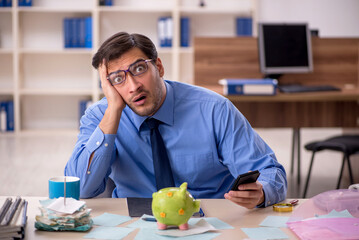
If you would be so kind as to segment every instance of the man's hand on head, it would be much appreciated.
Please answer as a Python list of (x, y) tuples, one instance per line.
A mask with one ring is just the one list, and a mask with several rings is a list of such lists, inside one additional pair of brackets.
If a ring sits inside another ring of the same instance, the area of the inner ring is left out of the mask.
[(122, 97), (112, 84), (107, 80), (107, 69), (104, 59), (102, 63), (99, 67), (98, 70), (100, 76), (101, 84), (104, 94), (106, 97), (108, 104), (105, 114), (99, 125), (100, 129), (102, 130), (104, 134), (116, 134), (123, 109), (125, 108), (126, 104)]
[(261, 183), (257, 181), (256, 182), (250, 183), (242, 184), (238, 186), (239, 191), (230, 191), (224, 195), (225, 198), (235, 203), (236, 204), (247, 208), (250, 209), (254, 208), (264, 202), (264, 196), (263, 187)]
[(112, 84), (107, 80), (107, 75), (108, 73), (105, 61), (103, 60), (102, 64), (99, 66), (98, 71), (100, 76), (101, 84), (104, 93), (106, 97), (108, 102), (108, 106), (111, 110), (118, 111), (122, 112), (126, 105), (122, 97)]

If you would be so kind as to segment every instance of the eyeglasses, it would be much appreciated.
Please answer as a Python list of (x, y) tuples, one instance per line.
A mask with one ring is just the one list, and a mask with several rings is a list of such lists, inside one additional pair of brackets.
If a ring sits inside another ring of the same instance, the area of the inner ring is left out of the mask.
[(148, 64), (146, 63), (153, 61), (153, 59), (149, 59), (145, 60), (141, 59), (131, 64), (127, 70), (119, 70), (115, 72), (110, 73), (107, 77), (107, 78), (110, 82), (113, 85), (117, 85), (123, 83), (126, 79), (126, 73), (129, 72), (132, 76), (136, 76), (140, 75), (144, 73), (148, 70)]

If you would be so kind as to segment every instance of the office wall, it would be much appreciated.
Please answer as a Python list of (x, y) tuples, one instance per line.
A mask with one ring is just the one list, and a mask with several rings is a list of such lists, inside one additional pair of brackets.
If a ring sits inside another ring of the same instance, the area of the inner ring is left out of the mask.
[(294, 21), (308, 22), (311, 29), (318, 29), (320, 37), (359, 37), (359, 0), (258, 0), (258, 20), (261, 21), (286, 22), (296, 22)]

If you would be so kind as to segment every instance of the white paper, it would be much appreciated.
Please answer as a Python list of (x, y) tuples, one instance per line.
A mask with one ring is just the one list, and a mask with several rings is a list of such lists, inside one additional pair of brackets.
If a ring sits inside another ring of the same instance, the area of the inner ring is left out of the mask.
[(72, 198), (66, 198), (66, 207), (64, 204), (64, 199), (65, 198), (61, 197), (57, 199), (49, 205), (48, 205), (47, 209), (49, 209), (57, 212), (69, 214), (72, 214), (78, 210), (85, 205), (85, 203), (84, 201), (80, 201)]
[(203, 219), (202, 219), (199, 221), (194, 225), (189, 225), (189, 229), (188, 230), (184, 230), (174, 229), (157, 231), (156, 233), (160, 235), (171, 236), (178, 237), (182, 237), (191, 235), (200, 234), (205, 232), (217, 230), (213, 226)]

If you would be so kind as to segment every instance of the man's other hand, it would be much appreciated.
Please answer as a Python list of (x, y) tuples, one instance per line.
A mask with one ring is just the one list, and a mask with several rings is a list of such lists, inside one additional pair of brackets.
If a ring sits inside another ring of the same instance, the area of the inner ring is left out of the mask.
[(225, 198), (241, 206), (251, 209), (264, 202), (264, 196), (263, 187), (261, 183), (257, 181), (253, 183), (248, 183), (239, 185), (238, 188), (239, 191), (230, 191), (224, 195)]

